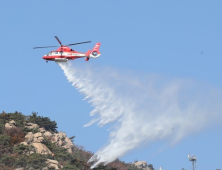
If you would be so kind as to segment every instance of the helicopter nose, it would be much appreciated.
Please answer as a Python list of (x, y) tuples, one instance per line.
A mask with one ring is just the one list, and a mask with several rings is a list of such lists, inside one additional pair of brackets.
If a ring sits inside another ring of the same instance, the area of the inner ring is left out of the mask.
[(45, 56), (41, 57), (46, 60), (48, 58)]

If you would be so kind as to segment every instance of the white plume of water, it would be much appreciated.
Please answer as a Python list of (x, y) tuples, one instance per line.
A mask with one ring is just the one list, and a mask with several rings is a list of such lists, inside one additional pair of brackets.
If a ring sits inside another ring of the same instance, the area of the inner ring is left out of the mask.
[(69, 82), (78, 89), (80, 93), (84, 94), (89, 103), (95, 107), (91, 111), (90, 115), (95, 117), (92, 121), (84, 126), (89, 126), (95, 123), (101, 126), (111, 122), (115, 123), (115, 127), (111, 129), (108, 144), (95, 153), (93, 157), (88, 161), (93, 163), (91, 168), (95, 167), (101, 163), (107, 164), (124, 155), (131, 150), (142, 145), (159, 140), (165, 140), (170, 143), (174, 144), (186, 136), (199, 131), (211, 125), (221, 122), (222, 118), (221, 113), (222, 109), (220, 92), (202, 84), (197, 83), (186, 80), (167, 80), (162, 77), (152, 75), (134, 76), (132, 72), (118, 72), (113, 69), (102, 68), (95, 70), (94, 68), (73, 66), (71, 64), (59, 63)]

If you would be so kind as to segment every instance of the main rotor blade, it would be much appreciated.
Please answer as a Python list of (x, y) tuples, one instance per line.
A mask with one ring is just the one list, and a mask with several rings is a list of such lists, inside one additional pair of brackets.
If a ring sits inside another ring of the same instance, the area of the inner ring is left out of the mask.
[(66, 45), (66, 46), (70, 46), (75, 45), (86, 43), (90, 43), (92, 41), (85, 41), (87, 42), (83, 42), (71, 44)]
[(45, 46), (43, 47), (35, 47), (32, 49), (45, 48), (58, 47), (61, 47), (59, 46)]
[(57, 36), (55, 36), (55, 37), (59, 43), (61, 45), (63, 44), (61, 42)]

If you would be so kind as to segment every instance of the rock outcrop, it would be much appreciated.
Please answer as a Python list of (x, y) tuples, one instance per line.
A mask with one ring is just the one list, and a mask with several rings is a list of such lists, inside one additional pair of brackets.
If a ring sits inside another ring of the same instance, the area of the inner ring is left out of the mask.
[(44, 139), (42, 133), (37, 132), (39, 133), (35, 133), (33, 134), (32, 132), (28, 132), (26, 136), (25, 137), (25, 142), (27, 142), (27, 144), (35, 143), (39, 143), (43, 142)]
[(44, 134), (45, 137), (52, 137), (53, 136), (51, 132), (47, 131), (45, 131)]
[(72, 153), (73, 144), (71, 140), (69, 139), (65, 133), (61, 132), (57, 133), (53, 135), (54, 140), (52, 142), (56, 144), (56, 145), (64, 148), (67, 149), (67, 152)]
[(43, 154), (51, 154), (52, 153), (44, 144), (40, 143), (34, 143), (30, 144), (34, 147), (35, 147), (35, 149), (36, 153)]
[(27, 125), (24, 127), (31, 129), (37, 128), (35, 129), (39, 128), (39, 125), (38, 124), (30, 123), (30, 122), (25, 124)]
[(53, 168), (57, 170), (63, 168), (63, 166), (61, 165), (59, 165), (58, 161), (49, 159), (48, 158), (46, 162), (45, 162), (48, 168)]
[(152, 165), (148, 165), (146, 161), (137, 161), (133, 163), (132, 164), (138, 168), (139, 168), (143, 170), (154, 170), (153, 166)]
[(26, 146), (28, 146), (27, 142), (23, 142), (19, 143), (22, 145), (22, 144)]
[[(66, 134), (62, 132), (57, 133), (53, 133), (53, 135), (51, 132), (47, 131), (43, 128), (39, 128), (37, 133), (28, 132), (25, 137), (25, 141), (22, 143), (25, 145), (31, 145), (35, 147), (37, 153), (47, 154), (51, 154), (51, 151), (43, 144), (44, 140), (44, 137), (48, 138), (54, 143), (58, 146), (62, 147), (66, 149), (68, 153), (72, 153), (72, 149), (74, 145), (73, 145), (72, 141), (68, 138)], [(29, 125), (32, 125), (29, 127), (37, 127), (37, 124), (26, 123)]]
[(9, 121), (9, 123), (6, 123), (5, 126), (6, 129), (16, 128), (16, 122), (14, 120), (10, 120), (12, 121)]
[[(20, 143), (21, 144), (28, 146), (33, 146), (35, 149), (36, 153), (45, 154), (51, 154), (51, 152), (44, 144), (44, 138), (48, 138), (49, 139), (58, 146), (62, 147), (66, 149), (68, 153), (72, 153), (72, 149), (74, 146), (71, 140), (67, 137), (66, 133), (61, 132), (57, 133), (52, 133), (48, 131), (47, 131), (43, 128), (39, 128), (39, 125), (37, 124), (31, 123), (29, 122), (28, 124), (27, 122), (25, 127), (29, 129), (37, 129), (38, 133), (28, 132), (25, 137), (25, 141)], [(10, 123), (6, 123), (5, 126), (6, 129), (16, 128), (16, 122), (13, 120), (12, 120), (8, 122)]]
[(43, 128), (39, 128), (39, 132), (44, 133), (46, 130)]
[(145, 161), (138, 161), (134, 163), (135, 166), (139, 168), (143, 168), (143, 169), (147, 167), (147, 162)]
[(17, 168), (14, 170), (24, 170), (24, 168)]

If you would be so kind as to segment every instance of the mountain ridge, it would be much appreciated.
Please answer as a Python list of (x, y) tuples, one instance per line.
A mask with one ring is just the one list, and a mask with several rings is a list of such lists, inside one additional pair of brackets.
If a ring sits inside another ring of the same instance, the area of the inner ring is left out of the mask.
[[(86, 162), (93, 156), (93, 153), (84, 149), (84, 147), (76, 145), (74, 141), (75, 136), (69, 137), (63, 132), (57, 132), (57, 124), (55, 121), (51, 121), (49, 117), (38, 116), (38, 113), (34, 112), (28, 116), (23, 115), (21, 112), (7, 113), (3, 111), (0, 115), (0, 167), (5, 170), (33, 170), (37, 169), (41, 170), (64, 169), (64, 170), (68, 169), (79, 170), (89, 170), (91, 165)], [(105, 166), (101, 165), (93, 169), (98, 170), (154, 170), (152, 165), (143, 162), (137, 161), (134, 163), (126, 163), (121, 161), (118, 159), (113, 162)]]

